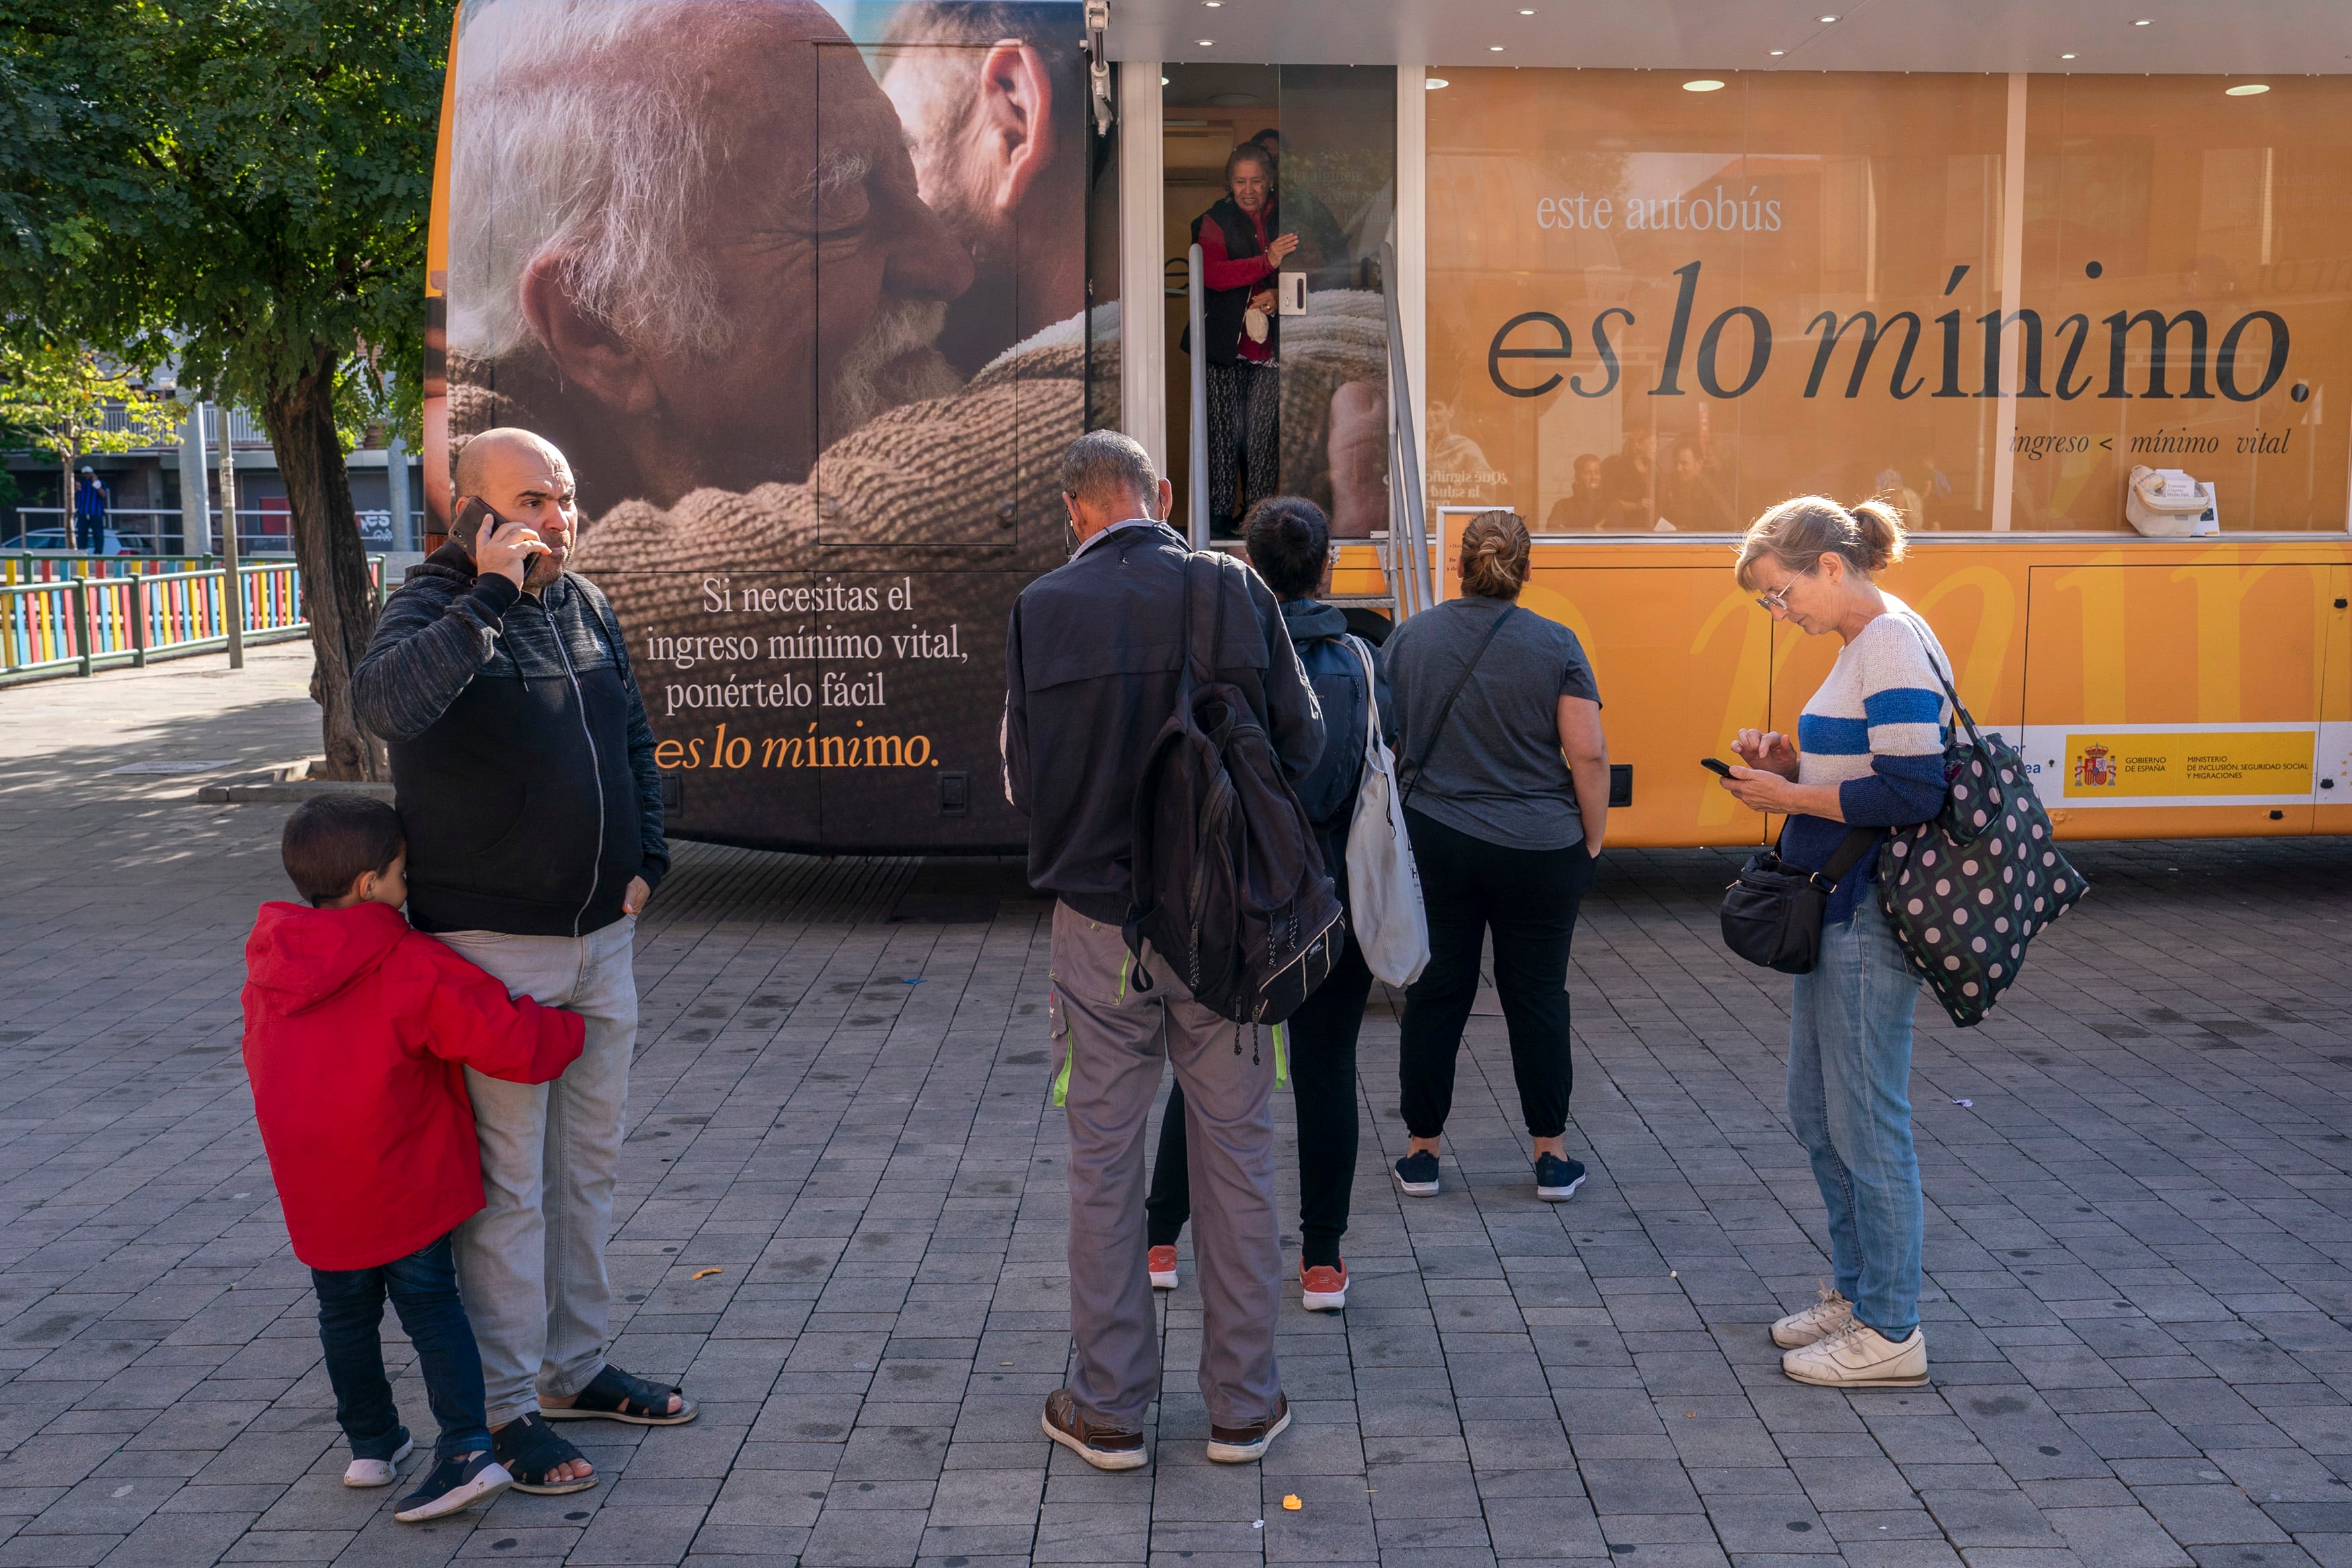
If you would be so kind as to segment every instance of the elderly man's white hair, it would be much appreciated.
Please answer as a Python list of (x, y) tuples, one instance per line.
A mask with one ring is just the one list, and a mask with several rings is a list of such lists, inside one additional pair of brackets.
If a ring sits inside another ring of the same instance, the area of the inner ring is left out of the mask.
[(552, 250), (567, 256), (566, 282), (577, 307), (629, 342), (709, 354), (724, 349), (730, 332), (691, 241), (705, 216), (711, 150), (694, 67), (708, 32), (692, 50), (679, 48), (677, 0), (480, 0), (468, 5), (457, 46), (450, 222), (448, 335), (453, 351), (490, 361), (530, 346), (534, 338), (522, 308), (521, 283), (531, 264)]

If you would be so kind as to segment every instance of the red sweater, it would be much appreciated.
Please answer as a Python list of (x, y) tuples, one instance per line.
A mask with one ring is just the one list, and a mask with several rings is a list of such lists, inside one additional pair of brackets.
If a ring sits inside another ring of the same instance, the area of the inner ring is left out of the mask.
[(297, 1258), (331, 1272), (376, 1267), (419, 1250), (483, 1207), (478, 1143), (463, 1066), (510, 1082), (537, 1084), (556, 1079), (582, 1051), (585, 1024), (579, 1016), (509, 996), (504, 985), (436, 940), (413, 930), (398, 911), (375, 903), (331, 911), (277, 902), (263, 905), (247, 946), (244, 1054), (264, 1144)]
[[(1255, 231), (1260, 255), (1237, 259), (1229, 257), (1223, 231), (1214, 220), (1200, 224), (1199, 241), (1203, 252), (1203, 287), (1214, 290), (1250, 288), (1273, 277), (1277, 270), (1263, 253), (1270, 242), (1264, 207), (1256, 214), (1245, 214)], [(1236, 347), (1242, 360), (1260, 363), (1272, 358), (1274, 346), (1251, 340), (1244, 330)]]

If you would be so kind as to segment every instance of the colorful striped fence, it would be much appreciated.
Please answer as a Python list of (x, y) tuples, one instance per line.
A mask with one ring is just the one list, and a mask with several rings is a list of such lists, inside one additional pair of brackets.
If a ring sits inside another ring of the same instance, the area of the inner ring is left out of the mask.
[[(248, 643), (272, 643), (307, 635), (298, 570), (290, 561), (240, 565), (234, 602), (226, 591), (227, 570), (220, 566), (178, 570), (133, 570), (112, 574), (0, 583), (0, 684), (53, 675), (83, 674), (119, 665), (144, 666), (151, 659), (225, 649), (232, 601), (241, 612), (242, 640)], [(370, 574), (380, 601), (383, 591), (383, 559), (370, 557)]]

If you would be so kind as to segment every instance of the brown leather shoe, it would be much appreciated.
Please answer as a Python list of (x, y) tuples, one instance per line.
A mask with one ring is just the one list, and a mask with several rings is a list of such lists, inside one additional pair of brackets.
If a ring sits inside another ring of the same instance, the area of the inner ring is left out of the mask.
[(1080, 1410), (1066, 1388), (1055, 1391), (1047, 1399), (1041, 1419), (1042, 1429), (1053, 1441), (1075, 1452), (1089, 1465), (1103, 1470), (1123, 1470), (1142, 1467), (1149, 1461), (1141, 1432), (1093, 1424)]
[(1263, 1458), (1275, 1437), (1286, 1428), (1291, 1419), (1286, 1395), (1278, 1395), (1275, 1413), (1255, 1423), (1240, 1427), (1212, 1426), (1212, 1436), (1207, 1447), (1207, 1456), (1212, 1461), (1229, 1464), (1251, 1462)]

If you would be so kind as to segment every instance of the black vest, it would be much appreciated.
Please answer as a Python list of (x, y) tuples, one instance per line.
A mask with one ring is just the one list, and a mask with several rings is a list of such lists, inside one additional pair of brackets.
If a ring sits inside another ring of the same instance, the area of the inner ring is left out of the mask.
[[(1204, 289), (1204, 325), (1209, 363), (1228, 366), (1240, 361), (1239, 347), (1243, 334), (1243, 319), (1252, 293), (1274, 287), (1274, 276), (1270, 274), (1255, 286), (1232, 289)], [(1255, 225), (1230, 196), (1225, 196), (1192, 223), (1192, 236), (1197, 244), (1203, 224), (1213, 221), (1223, 234), (1228, 260), (1244, 259), (1263, 254)], [(1279, 314), (1269, 314), (1267, 350), (1278, 352)], [(1267, 235), (1279, 234), (1276, 209), (1270, 201), (1265, 212)], [(1189, 327), (1180, 348), (1190, 352)]]

